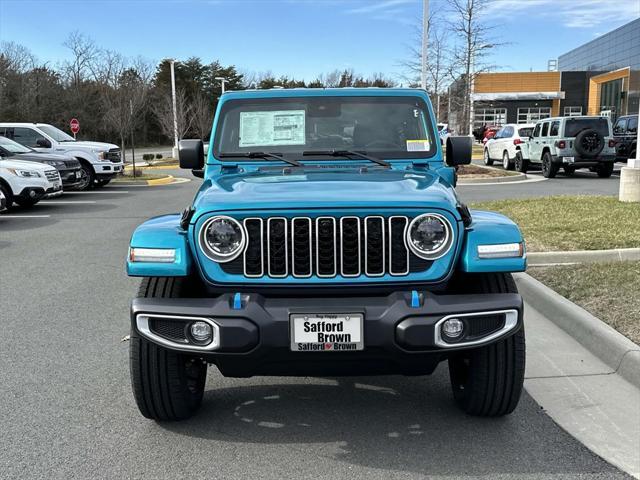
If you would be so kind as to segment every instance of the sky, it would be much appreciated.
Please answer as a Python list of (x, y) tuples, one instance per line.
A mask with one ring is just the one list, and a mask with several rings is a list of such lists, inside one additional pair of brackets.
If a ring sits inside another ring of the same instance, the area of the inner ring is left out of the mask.
[[(42, 61), (55, 65), (70, 57), (63, 44), (70, 32), (77, 30), (92, 38), (99, 46), (132, 57), (140, 56), (155, 61), (165, 58), (185, 59), (194, 55), (207, 62), (217, 59), (224, 65), (233, 64), (245, 72), (283, 74), (308, 81), (332, 70), (349, 68), (365, 76), (379, 72), (401, 81), (403, 70), (401, 63), (407, 59), (410, 46), (414, 44), (422, 13), (422, 0), (0, 0), (0, 41), (14, 41), (27, 47)], [(483, 16), (496, 27), (493, 32), (502, 46), (495, 49), (491, 61), (499, 70), (512, 71), (547, 70), (547, 61), (640, 16), (640, 0), (491, 0)], [(431, 12), (444, 21), (451, 18), (447, 0), (431, 0)]]

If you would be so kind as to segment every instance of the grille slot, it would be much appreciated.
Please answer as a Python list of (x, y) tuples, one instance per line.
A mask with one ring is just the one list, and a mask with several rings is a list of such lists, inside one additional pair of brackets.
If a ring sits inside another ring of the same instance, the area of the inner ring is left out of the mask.
[(428, 270), (433, 262), (421, 259), (410, 252), (405, 243), (405, 233), (411, 219), (405, 216), (393, 216), (385, 217), (376, 215), (363, 217), (352, 216), (336, 217), (325, 216), (313, 217), (296, 217), (244, 218), (243, 223), (247, 236), (247, 245), (242, 255), (233, 261), (219, 264), (223, 271), (231, 275), (243, 275), (248, 278), (283, 278), (290, 276), (297, 278), (309, 278), (314, 276), (322, 278), (332, 278), (336, 277), (351, 278), (363, 276), (380, 277), (384, 275), (405, 276), (414, 272), (422, 272)]
[(160, 336), (176, 342), (184, 343), (188, 343), (186, 335), (186, 330), (187, 322), (167, 319), (155, 319), (151, 318), (149, 326), (151, 331)]
[(45, 173), (46, 178), (50, 181), (60, 181), (60, 177), (58, 172), (56, 171), (58, 170), (46, 170)]
[(385, 272), (385, 226), (383, 217), (365, 217), (365, 273), (369, 276), (382, 276)]

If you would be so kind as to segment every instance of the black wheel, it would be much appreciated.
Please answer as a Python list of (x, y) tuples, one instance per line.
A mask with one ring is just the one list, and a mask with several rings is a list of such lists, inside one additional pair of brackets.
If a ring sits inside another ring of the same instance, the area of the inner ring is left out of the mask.
[(503, 153), (502, 164), (504, 169), (507, 170), (511, 170), (513, 169), (513, 165), (509, 158), (508, 152), (505, 150)]
[[(195, 356), (175, 352), (159, 346), (139, 336), (132, 330), (130, 338), (130, 371), (133, 393), (139, 410), (145, 417), (159, 421), (181, 420), (191, 417), (199, 408), (202, 401), (206, 379), (207, 365), (203, 360)], [(180, 297), (185, 290), (186, 281), (181, 278), (152, 277), (143, 279), (137, 297), (170, 298)]]
[[(493, 417), (511, 414), (517, 405), (522, 392), (525, 367), (525, 336), (523, 327), (516, 333), (505, 339), (491, 345), (457, 353), (449, 358), (450, 378), (455, 401), (462, 410), (471, 415)], [(471, 286), (471, 293), (517, 293), (517, 288), (511, 275), (499, 273), (470, 275), (463, 284)]]
[(41, 200), (41, 197), (32, 198), (30, 197), (13, 197), (13, 202), (21, 207), (25, 208), (32, 207), (36, 204)]
[(109, 179), (99, 179), (95, 180), (94, 185), (95, 187), (100, 188), (108, 184), (111, 180), (111, 178), (107, 178)]
[(488, 166), (494, 165), (493, 164), (493, 160), (490, 158), (489, 153), (487, 148), (485, 148), (484, 151), (484, 164)]
[(91, 189), (93, 185), (95, 180), (95, 175), (93, 169), (89, 164), (82, 162), (81, 165), (82, 170), (81, 183), (77, 186), (76, 190), (86, 190)]
[(614, 162), (603, 162), (605, 163), (600, 163), (596, 168), (596, 172), (599, 178), (609, 178), (612, 174), (614, 166)]
[(515, 170), (522, 173), (527, 173), (529, 165), (529, 162), (523, 158), (521, 151), (517, 151), (516, 153), (515, 164)]
[(551, 154), (548, 151), (543, 154), (542, 161), (542, 173), (545, 178), (554, 178), (559, 170), (559, 166), (553, 163)]
[(6, 200), (6, 207), (8, 210), (12, 206), (14, 201), (13, 198), (14, 198), (12, 192), (10, 188), (4, 184), (0, 182), (0, 190), (4, 196)]
[(565, 165), (563, 168), (565, 175), (569, 176), (573, 176), (575, 174), (576, 168), (575, 166), (569, 165)]

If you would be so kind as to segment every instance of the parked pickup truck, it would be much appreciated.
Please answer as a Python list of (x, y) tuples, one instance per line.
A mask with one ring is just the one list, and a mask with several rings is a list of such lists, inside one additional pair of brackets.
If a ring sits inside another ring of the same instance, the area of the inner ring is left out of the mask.
[(117, 174), (122, 172), (124, 167), (122, 162), (120, 149), (117, 145), (99, 142), (77, 141), (71, 136), (51, 125), (39, 123), (0, 123), (0, 134), (30, 148), (40, 152), (64, 154), (76, 158), (80, 163), (87, 179), (85, 189), (104, 186)]
[(64, 190), (82, 189), (86, 188), (88, 179), (78, 160), (72, 157), (62, 155), (38, 152), (0, 135), (0, 157), (18, 160), (31, 161), (42, 163), (55, 167), (60, 175)]
[(527, 148), (522, 150), (523, 156), (528, 150), (528, 157), (524, 157), (523, 166), (518, 170), (526, 172), (530, 164), (540, 164), (544, 178), (554, 178), (561, 167), (566, 175), (572, 175), (578, 168), (589, 168), (595, 171), (599, 177), (606, 178), (611, 177), (615, 160), (615, 141), (612, 134), (611, 123), (607, 117), (595, 116), (575, 116), (543, 119), (537, 122), (531, 136), (527, 142)]
[(431, 374), (440, 362), (448, 361), (454, 400), (467, 414), (499, 417), (514, 411), (522, 390), (525, 359), (523, 304), (511, 274), (526, 269), (525, 245), (519, 228), (501, 214), (468, 209), (455, 194), (456, 166), (471, 163), (472, 137), (448, 137), (445, 159), (428, 93), (414, 89), (279, 89), (224, 93), (218, 104), (206, 161), (201, 140), (183, 140), (179, 146), (179, 165), (206, 179), (184, 212), (152, 218), (133, 231), (126, 263), (127, 275), (144, 277), (131, 307), (130, 368), (134, 396), (141, 414), (156, 420), (184, 419), (194, 414), (202, 402), (208, 364), (215, 365), (224, 376), (296, 375)]
[(44, 198), (62, 195), (62, 184), (59, 173), (54, 167), (44, 164), (29, 161), (13, 160), (5, 160), (0, 157), (0, 190), (5, 198), (6, 208), (10, 208), (14, 203), (22, 207), (29, 207), (34, 205)]

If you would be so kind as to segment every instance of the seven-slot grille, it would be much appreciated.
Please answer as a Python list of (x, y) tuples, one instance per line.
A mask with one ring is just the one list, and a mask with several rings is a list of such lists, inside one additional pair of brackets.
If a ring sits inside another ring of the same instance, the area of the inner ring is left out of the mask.
[(405, 244), (405, 231), (410, 221), (407, 216), (369, 216), (365, 217), (349, 216), (337, 217), (320, 216), (316, 217), (293, 217), (247, 218), (242, 222), (248, 237), (244, 253), (234, 261), (221, 264), (223, 271), (232, 274), (241, 274), (250, 278), (268, 277), (273, 278), (284, 278), (291, 275), (297, 278), (308, 278), (314, 276), (322, 278), (367, 276), (378, 277), (387, 274), (398, 276), (406, 275), (413, 271), (425, 271), (432, 263), (421, 259), (410, 253)]
[(51, 182), (58, 182), (61, 180), (59, 174), (57, 170), (46, 170), (45, 173), (47, 179)]

